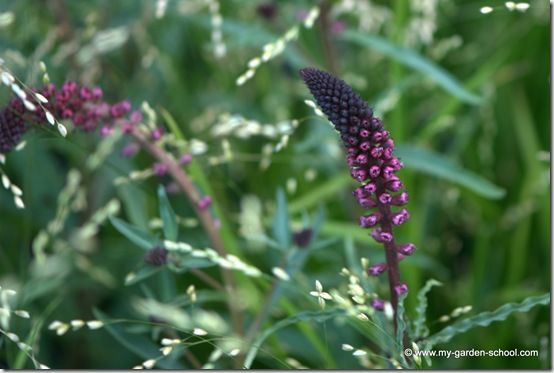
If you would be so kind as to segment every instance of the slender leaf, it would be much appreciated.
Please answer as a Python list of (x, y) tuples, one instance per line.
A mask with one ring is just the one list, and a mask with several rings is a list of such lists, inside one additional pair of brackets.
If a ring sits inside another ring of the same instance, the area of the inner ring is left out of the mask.
[(465, 332), (475, 327), (480, 326), (485, 327), (496, 321), (502, 321), (507, 319), (507, 317), (516, 312), (527, 312), (536, 306), (550, 304), (550, 293), (547, 293), (540, 296), (529, 297), (520, 303), (508, 303), (491, 312), (484, 312), (472, 317), (453, 323), (425, 340), (426, 348), (430, 348), (438, 343), (448, 342), (452, 337)]
[[(130, 335), (124, 330), (122, 326), (111, 323), (108, 317), (100, 311), (94, 308), (93, 313), (96, 318), (104, 323), (104, 328), (123, 346), (138, 356), (145, 360), (160, 356), (159, 347), (143, 336), (137, 335)], [(158, 360), (156, 364), (158, 367), (166, 369), (181, 369), (184, 367), (176, 361), (172, 361), (166, 357)]]
[(397, 147), (397, 155), (401, 157), (406, 166), (412, 169), (417, 170), (430, 175), (438, 177), (462, 186), (466, 187), (479, 195), (491, 199), (497, 199), (502, 198), (505, 194), (505, 190), (501, 188), (480, 176), (468, 170), (457, 164), (440, 154), (429, 151), (421, 148), (405, 145)]
[(142, 229), (132, 225), (118, 218), (111, 216), (109, 219), (112, 224), (117, 230), (131, 241), (143, 249), (148, 250), (161, 243), (159, 239), (153, 236), (149, 233)]
[(397, 45), (385, 39), (373, 34), (367, 34), (352, 30), (347, 30), (341, 36), (342, 39), (355, 43), (359, 45), (371, 48), (380, 52), (404, 65), (409, 67), (427, 76), (453, 95), (465, 102), (476, 105), (482, 103), (482, 98), (469, 91), (454, 77), (448, 72), (441, 67), (411, 49)]
[(404, 301), (406, 297), (406, 294), (404, 294), (399, 297), (397, 306), (396, 317), (397, 326), (396, 335), (396, 341), (398, 353), (402, 362), (404, 366), (409, 366), (406, 360), (403, 352), (404, 348), (404, 336), (406, 332), (407, 326), (404, 318), (405, 310), (404, 305)]
[(125, 281), (125, 285), (128, 286), (132, 285), (152, 276), (159, 272), (163, 267), (147, 266), (145, 266), (138, 270), (133, 276), (129, 276)]
[(276, 199), (277, 203), (277, 207), (273, 221), (273, 236), (282, 247), (286, 248), (290, 247), (291, 234), (290, 230), (288, 213), (286, 197), (284, 192), (282, 189), (278, 189)]
[(333, 309), (335, 310), (321, 311), (305, 311), (278, 322), (274, 325), (267, 329), (256, 338), (247, 354), (243, 368), (248, 369), (250, 368), (262, 344), (270, 335), (283, 328), (301, 321), (311, 321), (322, 322), (336, 317), (346, 315), (345, 311), (340, 309)]
[(168, 198), (164, 187), (161, 184), (158, 189), (159, 207), (160, 216), (163, 222), (163, 227), (165, 238), (169, 240), (176, 241), (178, 238), (178, 226), (175, 214), (172, 208)]
[(442, 286), (442, 283), (434, 279), (430, 279), (419, 292), (417, 296), (418, 300), (418, 304), (416, 307), (416, 311), (417, 315), (414, 321), (415, 335), (416, 338), (422, 337), (426, 337), (428, 335), (429, 331), (426, 325), (426, 311), (428, 303), (427, 300), (427, 293), (435, 286)]

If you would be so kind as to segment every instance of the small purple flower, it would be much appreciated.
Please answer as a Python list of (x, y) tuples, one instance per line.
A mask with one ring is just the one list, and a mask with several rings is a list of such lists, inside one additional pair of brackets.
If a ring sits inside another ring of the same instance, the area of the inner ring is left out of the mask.
[(144, 255), (144, 262), (147, 264), (154, 266), (161, 266), (167, 263), (168, 259), (168, 250), (162, 247), (155, 247), (150, 250)]
[(304, 248), (308, 246), (309, 246), (310, 243), (312, 238), (313, 232), (310, 228), (305, 228), (301, 230), (293, 233), (293, 235), (292, 239), (296, 246), (300, 248)]
[(110, 113), (113, 118), (120, 118), (127, 114), (130, 110), (131, 106), (129, 101), (125, 100), (112, 106), (110, 110)]
[(339, 34), (345, 31), (346, 27), (346, 24), (342, 21), (336, 21), (332, 23), (330, 31), (334, 34)]
[(156, 141), (160, 139), (163, 135), (163, 131), (161, 128), (157, 127), (156, 128), (152, 130), (151, 135), (152, 140)]
[(368, 274), (372, 275), (373, 276), (378, 276), (387, 270), (387, 264), (385, 263), (380, 263), (373, 265), (368, 268)]
[(197, 206), (200, 210), (205, 210), (211, 205), (212, 201), (211, 197), (209, 196), (204, 196), (198, 201)]
[(403, 244), (398, 246), (398, 252), (403, 255), (408, 256), (412, 254), (416, 249), (416, 247), (415, 245), (411, 243), (406, 243), (408, 244)]
[(376, 299), (372, 299), (370, 303), (372, 307), (373, 308), (378, 311), (383, 311), (384, 309), (385, 302), (381, 299), (375, 298)]
[(161, 162), (158, 162), (153, 165), (153, 171), (155, 175), (160, 177), (165, 175), (168, 171), (168, 167), (165, 163)]
[(170, 194), (175, 194), (179, 192), (179, 187), (177, 183), (173, 181), (166, 185), (165, 188), (166, 192)]
[(103, 126), (100, 132), (102, 137), (106, 137), (110, 135), (112, 132), (112, 128), (108, 126)]
[(394, 289), (395, 292), (397, 296), (399, 296), (408, 292), (408, 286), (404, 283), (400, 283), (400, 284), (395, 286)]
[(185, 153), (186, 154), (182, 154), (179, 159), (179, 163), (182, 165), (186, 165), (190, 163), (191, 162), (193, 158), (191, 154)]
[(137, 154), (138, 150), (139, 152), (140, 146), (136, 143), (132, 142), (127, 144), (123, 147), (122, 152), (121, 152), (124, 157), (132, 157)]

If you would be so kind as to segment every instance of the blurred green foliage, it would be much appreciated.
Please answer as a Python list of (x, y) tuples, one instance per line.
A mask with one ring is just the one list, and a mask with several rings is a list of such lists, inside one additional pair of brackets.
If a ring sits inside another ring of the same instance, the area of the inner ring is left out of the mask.
[[(481, 2), (429, 1), (352, 1), (374, 7), (340, 11), (345, 2), (274, 1), (275, 16), (268, 20), (257, 11), (258, 1), (221, 1), (222, 37), (227, 52), (221, 59), (214, 56), (210, 12), (202, 1), (169, 0), (164, 16), (156, 18), (156, 1), (4, 1), (0, 5), (0, 12), (11, 12), (14, 19), (1, 27), (0, 50), (6, 65), (29, 86), (41, 85), (40, 61), (45, 61), (51, 81), (59, 84), (68, 79), (102, 87), (109, 101), (128, 99), (138, 108), (144, 100), (159, 112), (159, 123), (170, 127), (170, 117), (184, 137), (206, 141), (209, 153), (197, 157), (188, 170), (199, 187), (214, 198), (226, 248), (269, 274), (280, 262), (279, 251), (271, 248), (272, 243), (252, 244), (239, 233), (239, 217), (245, 196), (256, 196), (261, 202), (264, 229), (286, 238), (279, 246), (290, 246), (290, 234), (315, 220), (322, 206), (325, 210), (317, 239), (325, 244), (302, 260), (304, 266), (296, 275), (299, 289), (285, 289), (266, 328), (291, 315), (317, 310), (317, 300), (307, 298), (316, 278), (328, 289), (345, 283), (338, 271), (364, 256), (372, 262), (383, 257), (381, 249), (355, 224), (362, 211), (351, 196), (352, 186), (335, 131), (302, 102), (310, 97), (295, 72), (308, 64), (329, 70), (344, 78), (373, 105), (392, 134), (406, 165), (400, 175), (409, 189), (411, 220), (397, 231), (401, 241), (415, 242), (420, 250), (401, 263), (402, 276), (412, 290), (405, 302), (407, 315), (416, 316), (417, 292), (430, 277), (444, 283), (429, 293), (427, 317), (432, 334), (446, 325), (438, 319), (460, 306), (472, 305), (470, 315), (550, 291), (550, 241), (549, 10), (546, 0), (531, 1), (527, 12), (509, 11), (502, 1), (490, 1), (493, 13), (480, 14)], [(31, 248), (35, 236), (55, 217), (58, 196), (70, 168), (80, 168), (86, 188), (86, 209), (70, 216), (63, 233), (68, 237), (113, 197), (121, 199), (124, 220), (162, 236), (160, 228), (148, 228), (150, 219), (158, 216), (157, 178), (116, 187), (112, 179), (151, 166), (151, 159), (143, 154), (133, 159), (122, 158), (116, 150), (96, 172), (83, 166), (101, 138), (95, 134), (71, 133), (68, 140), (39, 129), (28, 136), (25, 150), (9, 155), (5, 172), (23, 188), (27, 209), (17, 211), (8, 192), (0, 192), (0, 286), (19, 290), (20, 304), (36, 318), (34, 324), (14, 320), (13, 329), (36, 344), (39, 361), (56, 368), (129, 368), (150, 357), (137, 355), (116, 337), (118, 330), (78, 331), (59, 337), (45, 328), (51, 320), (93, 319), (102, 314), (111, 318), (140, 318), (132, 304), (136, 297), (154, 297), (160, 301), (175, 299), (193, 282), (220, 317), (228, 319), (223, 302), (191, 274), (156, 273), (146, 285), (124, 286), (125, 276), (141, 262), (143, 252), (106, 222), (93, 239), (49, 257), (43, 269), (34, 264)], [(548, 307), (541, 307), (484, 328), (476, 328), (439, 347), (447, 349), (540, 349), (540, 358), (481, 357), (433, 360), (433, 368), (550, 368), (550, 324)], [(340, 349), (341, 342), (363, 347), (367, 339), (327, 318), (324, 323), (300, 322), (298, 327), (286, 327), (270, 336), (252, 367), (283, 368), (287, 355), (312, 368), (360, 368), (355, 358)], [(272, 155), (268, 169), (260, 168), (264, 144), (278, 142), (257, 135), (246, 139), (229, 137), (233, 160), (213, 165), (208, 158), (223, 154), (222, 141), (209, 131), (221, 113), (237, 114), (266, 124), (297, 118), (301, 122), (284, 149)], [(253, 78), (240, 87), (234, 83), (263, 48), (299, 22), (299, 13), (322, 3), (323, 14), (312, 29), (301, 28), (298, 40), (288, 44), (283, 54), (260, 66)], [(268, 283), (239, 276), (248, 321), (263, 309)], [(31, 367), (12, 344), (0, 344), (0, 363), (15, 367)], [(197, 246), (209, 244), (199, 227), (179, 226), (180, 238)], [(192, 208), (181, 195), (168, 196), (178, 217), (194, 217)], [(275, 197), (278, 189), (287, 190), (285, 211), (279, 211)], [(136, 328), (149, 352), (156, 347), (139, 324)], [(203, 362), (211, 349), (201, 346), (194, 353)], [(285, 214), (288, 224), (275, 226), (274, 215)], [(384, 279), (377, 285), (380, 293), (387, 294)], [(2, 89), (2, 103), (10, 99), (8, 89)], [(301, 289), (305, 297), (292, 298)], [(216, 268), (206, 272), (218, 277)]]

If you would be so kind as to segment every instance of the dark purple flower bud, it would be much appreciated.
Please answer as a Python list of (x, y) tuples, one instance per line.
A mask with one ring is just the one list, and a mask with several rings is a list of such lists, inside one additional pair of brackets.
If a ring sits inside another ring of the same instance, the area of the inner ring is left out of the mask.
[(371, 144), (368, 142), (362, 142), (361, 146), (360, 144), (360, 149), (365, 152), (366, 152), (371, 148)]
[(369, 168), (369, 174), (372, 179), (374, 179), (378, 177), (381, 171), (381, 169), (379, 166), (375, 165), (374, 165)]
[(389, 204), (391, 202), (392, 198), (390, 194), (385, 192), (378, 196), (379, 202), (381, 202), (383, 204)]
[(408, 201), (409, 197), (407, 192), (403, 192), (393, 197), (391, 202), (393, 205), (400, 206), (405, 205)]
[(356, 157), (356, 162), (361, 165), (366, 164), (368, 162), (368, 158), (365, 154), (361, 154)]
[(370, 153), (373, 158), (380, 158), (382, 156), (384, 149), (381, 147), (375, 147), (371, 149)]
[(160, 177), (165, 175), (168, 171), (168, 167), (165, 163), (161, 162), (160, 162), (153, 164), (153, 171), (155, 175)]
[(383, 152), (383, 158), (387, 160), (391, 159), (393, 156), (393, 148), (386, 147)]
[(192, 155), (187, 153), (183, 154), (182, 154), (179, 159), (179, 163), (182, 165), (186, 165), (192, 161)]
[(351, 172), (352, 177), (356, 180), (360, 181), (361, 182), (365, 181), (368, 177), (368, 174), (366, 170), (362, 169), (352, 169)]
[(373, 193), (375, 192), (377, 188), (375, 183), (371, 182), (370, 182), (363, 186), (363, 190), (369, 194)]
[(140, 111), (136, 110), (132, 112), (130, 116), (130, 123), (133, 125), (135, 125), (141, 122), (142, 118), (142, 114)]
[(374, 132), (372, 135), (372, 140), (376, 143), (380, 142), (383, 138), (383, 134), (380, 132)]
[(377, 205), (377, 204), (373, 199), (369, 198), (360, 198), (362, 199), (358, 199), (358, 201), (362, 207), (371, 208), (376, 207)]
[(205, 210), (211, 205), (212, 201), (211, 197), (209, 196), (204, 196), (198, 201), (197, 206), (200, 210)]
[(294, 233), (293, 234), (293, 241), (297, 247), (302, 248), (308, 247), (310, 243), (312, 238), (313, 232), (310, 228), (306, 228)]
[(388, 232), (383, 232), (380, 228), (376, 228), (371, 234), (371, 235), (376, 241), (381, 243), (390, 242), (392, 241), (393, 237), (392, 233)]
[(379, 263), (374, 265), (373, 265), (368, 268), (368, 274), (372, 276), (378, 276), (387, 270), (387, 264), (385, 263)]
[(397, 296), (399, 296), (408, 292), (408, 286), (404, 283), (402, 283), (394, 287), (394, 290)]
[(383, 300), (376, 298), (374, 299), (372, 299), (370, 303), (372, 307), (373, 308), (377, 311), (383, 311), (384, 309), (385, 302)]
[(402, 209), (402, 210), (396, 213), (392, 214), (391, 221), (394, 225), (400, 225), (404, 223), (409, 217), (409, 214), (407, 210), (406, 209)]
[(132, 157), (137, 154), (138, 150), (139, 152), (140, 147), (138, 144), (133, 142), (133, 143), (126, 144), (122, 150), (122, 155), (125, 157)]
[(272, 20), (275, 16), (277, 12), (277, 7), (275, 6), (277, 5), (272, 2), (268, 2), (260, 4), (259, 4), (256, 9), (257, 13), (261, 16), (267, 20)]
[(359, 133), (360, 136), (364, 138), (365, 138), (369, 137), (370, 133), (367, 129), (362, 129)]
[(130, 102), (126, 100), (112, 106), (110, 110), (110, 113), (113, 118), (118, 118), (122, 117), (130, 111), (131, 107)]
[(156, 141), (160, 139), (161, 138), (163, 134), (163, 130), (161, 128), (157, 127), (156, 128), (152, 130), (151, 135), (152, 140)]
[(382, 171), (382, 174), (385, 180), (389, 180), (394, 174), (395, 169), (389, 166), (385, 166)]
[[(399, 180), (392, 180), (386, 184), (386, 188), (391, 191), (394, 192), (398, 191), (403, 188), (403, 183)], [(393, 200), (394, 202), (394, 198), (393, 196)]]
[(96, 87), (92, 89), (92, 97), (94, 100), (98, 100), (102, 98), (103, 96), (103, 92), (101, 88), (97, 87)]
[(359, 222), (361, 227), (366, 228), (374, 226), (379, 222), (381, 218), (381, 214), (377, 212), (369, 215), (365, 215), (360, 217)]
[(168, 252), (165, 248), (161, 247), (154, 247), (154, 248), (148, 251), (144, 256), (144, 262), (147, 264), (154, 266), (161, 266), (167, 263), (168, 259)]
[(409, 256), (410, 255), (416, 250), (416, 246), (412, 243), (406, 243), (408, 244), (403, 244), (398, 246), (398, 252), (402, 254), (403, 255)]
[(103, 126), (100, 132), (102, 137), (106, 137), (110, 135), (112, 132), (112, 128), (108, 126)]

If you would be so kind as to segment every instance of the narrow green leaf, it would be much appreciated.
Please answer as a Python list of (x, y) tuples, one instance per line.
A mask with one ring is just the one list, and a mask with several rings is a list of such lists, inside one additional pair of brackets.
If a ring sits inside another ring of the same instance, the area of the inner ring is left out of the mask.
[(342, 39), (376, 50), (404, 65), (409, 67), (427, 76), (438, 84), (444, 89), (461, 100), (471, 104), (477, 105), (482, 103), (482, 98), (469, 91), (454, 77), (448, 72), (438, 65), (409, 48), (403, 47), (373, 34), (367, 34), (352, 30), (348, 30), (341, 34)]
[(483, 197), (491, 199), (497, 199), (502, 198), (505, 194), (505, 190), (480, 176), (470, 171), (465, 169), (439, 153), (435, 153), (425, 149), (408, 145), (398, 146), (396, 153), (402, 160), (407, 167), (430, 175), (435, 176), (465, 187)]
[(338, 192), (342, 191), (346, 186), (350, 185), (355, 186), (355, 182), (346, 171), (324, 182), (313, 188), (307, 193), (292, 201), (291, 202), (289, 208), (289, 213), (293, 214), (317, 205), (325, 201), (336, 197)]
[(417, 296), (418, 300), (418, 304), (416, 307), (416, 311), (417, 315), (414, 321), (415, 335), (416, 338), (425, 337), (428, 335), (429, 331), (426, 325), (426, 311), (428, 303), (427, 300), (427, 293), (435, 286), (442, 286), (442, 283), (434, 279), (430, 279), (419, 292)]
[[(94, 308), (93, 313), (96, 318), (104, 323), (104, 328), (123, 346), (136, 355), (145, 360), (155, 357), (160, 355), (159, 347), (143, 336), (137, 335), (130, 335), (124, 330), (122, 326), (111, 323), (108, 317), (100, 311)], [(157, 361), (157, 366), (166, 369), (182, 369), (184, 367), (176, 361), (173, 361), (165, 357)]]
[(159, 272), (163, 267), (148, 266), (144, 266), (139, 270), (132, 276), (128, 277), (125, 281), (125, 285), (128, 286), (132, 285), (152, 276)]
[(406, 294), (404, 294), (399, 297), (397, 306), (396, 319), (397, 324), (396, 337), (396, 342), (398, 354), (402, 363), (406, 367), (408, 367), (408, 364), (405, 358), (404, 353), (404, 334), (406, 333), (407, 327), (404, 317), (405, 311), (404, 305), (404, 301), (406, 297)]
[(163, 222), (163, 226), (164, 234), (165, 238), (172, 241), (176, 241), (178, 238), (178, 226), (175, 214), (172, 208), (168, 198), (164, 187), (161, 184), (158, 188), (159, 208), (160, 216)]
[(277, 192), (276, 200), (277, 206), (275, 214), (273, 221), (273, 238), (284, 248), (290, 247), (290, 243), (291, 235), (290, 230), (286, 196), (283, 190), (280, 187)]
[(502, 321), (507, 319), (507, 317), (516, 312), (527, 312), (534, 307), (538, 305), (545, 305), (550, 304), (550, 293), (547, 293), (540, 296), (529, 297), (520, 303), (508, 303), (491, 312), (487, 311), (466, 319), (458, 321), (448, 326), (425, 340), (426, 348), (429, 349), (438, 343), (448, 342), (452, 337), (465, 332), (475, 327), (480, 326), (485, 327), (496, 321)]
[(339, 309), (333, 309), (335, 310), (321, 311), (305, 311), (298, 314), (287, 318), (278, 322), (271, 327), (265, 330), (256, 338), (247, 354), (243, 368), (249, 370), (262, 344), (270, 335), (283, 328), (301, 321), (311, 321), (322, 322), (336, 317), (345, 315), (346, 311)]
[(146, 231), (142, 229), (132, 225), (118, 218), (111, 216), (109, 219), (113, 226), (122, 234), (131, 241), (143, 249), (149, 250), (161, 243), (159, 239), (151, 235)]

